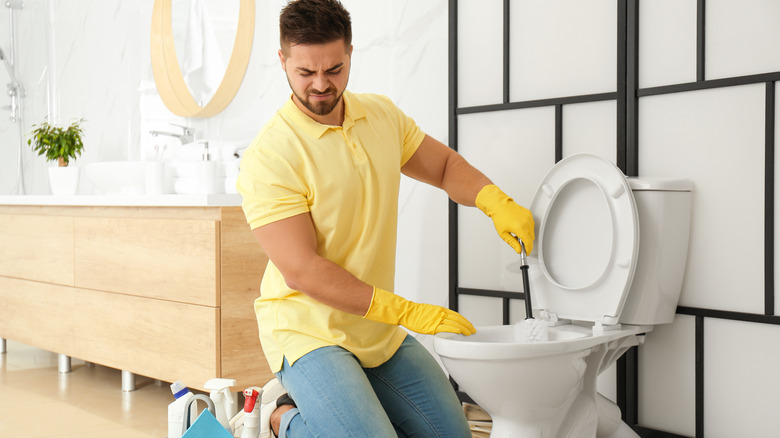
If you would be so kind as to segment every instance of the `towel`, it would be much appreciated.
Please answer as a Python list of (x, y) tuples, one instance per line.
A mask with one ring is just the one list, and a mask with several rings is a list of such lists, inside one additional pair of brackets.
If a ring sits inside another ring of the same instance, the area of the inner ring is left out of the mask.
[(192, 424), (182, 436), (182, 438), (233, 438), (232, 434), (227, 431), (216, 419), (212, 413), (208, 409), (204, 409), (198, 417), (196, 421)]
[(194, 99), (203, 107), (215, 93), (221, 82), (226, 69), (210, 17), (204, 0), (191, 0), (190, 6), (182, 66), (183, 74)]

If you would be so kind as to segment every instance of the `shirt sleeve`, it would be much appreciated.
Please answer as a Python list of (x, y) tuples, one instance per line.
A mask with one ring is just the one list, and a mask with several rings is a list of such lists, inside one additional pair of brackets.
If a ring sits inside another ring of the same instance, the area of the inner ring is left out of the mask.
[(272, 151), (262, 148), (254, 144), (247, 149), (241, 162), (240, 170), (236, 185), (238, 191), (242, 197), (242, 207), (251, 229), (303, 213), (309, 212), (309, 206), (307, 196), (308, 190), (305, 184), (285, 159)]
[(389, 97), (381, 95), (377, 95), (380, 99), (384, 100), (385, 106), (387, 113), (394, 117), (398, 124), (402, 145), (400, 166), (403, 166), (413, 155), (419, 147), (425, 137), (425, 133), (423, 132), (412, 118), (407, 115), (399, 108), (395, 105)]
[(399, 109), (399, 111), (403, 121), (402, 125), (404, 130), (404, 135), (403, 148), (400, 166), (403, 166), (415, 153), (421, 144), (425, 137), (425, 133), (423, 132), (412, 118), (408, 116)]

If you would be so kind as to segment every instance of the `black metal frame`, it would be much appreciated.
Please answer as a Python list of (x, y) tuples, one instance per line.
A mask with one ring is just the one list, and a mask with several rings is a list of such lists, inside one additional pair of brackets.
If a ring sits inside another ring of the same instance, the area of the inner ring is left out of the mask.
[[(618, 0), (617, 92), (517, 102), (510, 102), (509, 44), (511, 27), (509, 9), (511, 0), (503, 0), (503, 35), (503, 103), (460, 108), (458, 104), (458, 0), (449, 0), (449, 130), (450, 146), (457, 150), (458, 142), (458, 115), (547, 106), (555, 107), (555, 158), (558, 162), (562, 157), (562, 107), (568, 104), (614, 100), (617, 104), (617, 165), (628, 176), (638, 175), (638, 102), (641, 97), (760, 83), (766, 84), (765, 126), (765, 183), (764, 314), (756, 314), (678, 306), (677, 313), (695, 317), (695, 438), (704, 438), (704, 354), (705, 318), (712, 318), (775, 325), (780, 325), (780, 316), (775, 315), (774, 253), (775, 141), (775, 81), (780, 81), (780, 72), (707, 80), (705, 72), (705, 52), (706, 0), (697, 0), (697, 20), (696, 81), (641, 89), (638, 87), (639, 55), (639, 0)], [(638, 415), (638, 351), (635, 347), (625, 354), (617, 363), (618, 403), (623, 413), (623, 419), (642, 437), (681, 438), (677, 435), (640, 426)], [(452, 309), (459, 310), (459, 295), (483, 296), (503, 299), (503, 324), (510, 322), (510, 300), (525, 298), (523, 293), (463, 288), (458, 285), (458, 218), (457, 205), (450, 201), (449, 214), (449, 302)], [(468, 400), (467, 394), (460, 394), (462, 398)]]

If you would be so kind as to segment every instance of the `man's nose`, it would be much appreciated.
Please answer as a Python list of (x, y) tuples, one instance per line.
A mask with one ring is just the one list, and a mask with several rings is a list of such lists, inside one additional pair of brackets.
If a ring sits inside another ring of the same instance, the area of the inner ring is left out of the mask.
[(320, 73), (315, 75), (312, 85), (312, 87), (315, 91), (324, 92), (329, 88), (329, 81), (325, 73)]

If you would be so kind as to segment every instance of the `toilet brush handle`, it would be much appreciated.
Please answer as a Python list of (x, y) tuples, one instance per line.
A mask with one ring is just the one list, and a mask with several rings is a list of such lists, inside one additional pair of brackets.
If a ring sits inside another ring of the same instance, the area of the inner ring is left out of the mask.
[(527, 261), (525, 246), (523, 242), (519, 237), (517, 239), (521, 246), (521, 251), (520, 255), (521, 259), (521, 264), (520, 268), (522, 272), (523, 284), (523, 289), (525, 296), (524, 303), (525, 301), (526, 319), (533, 318), (532, 306), (530, 290), (530, 286), (528, 270), (529, 268)]
[(533, 317), (530, 289), (528, 271), (528, 264), (521, 266), (521, 270), (523, 275), (523, 288), (525, 296), (524, 303), (525, 301), (526, 319), (534, 318)]

